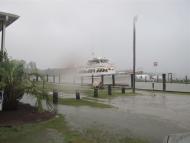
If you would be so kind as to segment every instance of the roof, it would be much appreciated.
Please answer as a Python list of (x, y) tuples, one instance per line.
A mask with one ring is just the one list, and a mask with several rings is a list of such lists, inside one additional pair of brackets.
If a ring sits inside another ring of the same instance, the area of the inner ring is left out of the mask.
[[(5, 19), (6, 19), (7, 16), (6, 25), (6, 27), (13, 23), (13, 22), (19, 18), (19, 16), (18, 15), (10, 14), (11, 13), (0, 12), (0, 21)], [(0, 22), (0, 32), (2, 29), (2, 23)]]

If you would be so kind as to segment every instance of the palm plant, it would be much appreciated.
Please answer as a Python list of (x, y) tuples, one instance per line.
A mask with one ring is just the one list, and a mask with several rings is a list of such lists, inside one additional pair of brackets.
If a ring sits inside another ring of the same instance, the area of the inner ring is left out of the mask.
[(0, 88), (4, 89), (4, 105), (5, 109), (15, 109), (17, 106), (17, 99), (21, 98), (23, 96), (25, 87), (25, 83), (26, 81), (24, 77), (25, 75), (23, 69), (23, 64), (17, 61), (16, 61), (12, 60), (14, 61), (7, 61), (0, 63), (0, 69), (1, 83), (2, 87)]
[(44, 98), (49, 107), (51, 104), (49, 103), (48, 96), (47, 92), (39, 85), (39, 83), (34, 80), (30, 80), (30, 77), (33, 76), (37, 77), (41, 77), (41, 78), (43, 82), (43, 76), (38, 73), (37, 68), (33, 68), (30, 64), (27, 66), (26, 67), (27, 64), (23, 61), (13, 60), (9, 60), (8, 58), (4, 58), (7, 59), (2, 62), (0, 62), (0, 90), (4, 90), (4, 95), (3, 110), (9, 110), (16, 109), (18, 104), (19, 99), (21, 99), (25, 93), (28, 93), (36, 97), (36, 106), (39, 108), (36, 108), (40, 111), (42, 111), (42, 101)]

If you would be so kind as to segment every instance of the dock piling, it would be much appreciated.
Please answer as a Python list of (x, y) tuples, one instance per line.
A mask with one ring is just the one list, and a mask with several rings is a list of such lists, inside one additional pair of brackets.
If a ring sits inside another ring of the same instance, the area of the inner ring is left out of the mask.
[(134, 86), (134, 82), (133, 84), (134, 81), (133, 78), (134, 78), (133, 74), (131, 74), (131, 88), (135, 87)]
[(125, 87), (122, 87), (121, 90), (122, 90), (122, 94), (125, 94)]
[(94, 97), (98, 97), (98, 88), (96, 86), (94, 89)]
[(48, 83), (48, 77), (49, 79), (48, 75), (49, 74), (46, 75), (47, 81)]
[(58, 104), (58, 92), (55, 90), (53, 90), (53, 104)]
[(112, 85), (115, 86), (115, 75), (113, 73), (112, 78)]
[(76, 100), (79, 100), (80, 98), (80, 93), (77, 89), (76, 94)]
[(92, 75), (91, 78), (91, 83), (93, 87), (94, 84), (94, 75)]
[(111, 85), (108, 85), (108, 95), (112, 95), (112, 89)]
[(162, 74), (163, 87), (163, 91), (166, 91), (166, 74)]
[(104, 85), (104, 75), (101, 75), (101, 81), (103, 87)]

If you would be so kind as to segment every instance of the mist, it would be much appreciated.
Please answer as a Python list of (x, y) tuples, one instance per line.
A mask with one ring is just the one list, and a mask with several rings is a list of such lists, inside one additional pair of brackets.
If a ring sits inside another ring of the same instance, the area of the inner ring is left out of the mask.
[(38, 67), (42, 69), (53, 68), (63, 68), (70, 63), (75, 62), (80, 63), (84, 63), (87, 59), (92, 58), (92, 53), (99, 57), (105, 57), (115, 64), (118, 70), (123, 69), (132, 69), (132, 43), (133, 17), (138, 14), (138, 20), (136, 25), (137, 31), (137, 68), (147, 72), (154, 72), (153, 62), (158, 61), (157, 72), (163, 73), (172, 72), (179, 76), (190, 75), (189, 57), (190, 49), (190, 2), (187, 0), (90, 0), (43, 0), (39, 1), (35, 0), (0, 0), (0, 11), (12, 13), (19, 15), (20, 17), (16, 22), (6, 29), (6, 48), (10, 56), (15, 59), (23, 59), (28, 62), (33, 61), (37, 63)]

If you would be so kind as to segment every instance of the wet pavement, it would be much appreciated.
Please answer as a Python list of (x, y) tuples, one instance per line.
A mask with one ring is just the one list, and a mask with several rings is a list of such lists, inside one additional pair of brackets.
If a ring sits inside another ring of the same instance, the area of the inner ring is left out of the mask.
[(190, 132), (190, 96), (184, 95), (176, 95), (168, 94), (156, 93), (156, 95), (150, 92), (141, 92), (141, 95), (133, 96), (124, 96), (118, 97), (111, 99), (105, 99), (104, 102), (112, 105), (116, 108), (106, 109), (100, 109), (88, 107), (77, 107), (58, 105), (58, 113), (64, 114), (67, 120), (71, 127), (80, 131), (81, 132), (85, 132), (90, 129), (96, 130), (105, 134), (105, 133), (119, 139), (127, 136), (133, 136), (145, 139), (152, 143), (161, 143), (166, 135), (170, 134), (186, 132)]
[[(86, 136), (87, 134), (94, 139), (99, 140), (99, 142), (109, 143), (113, 142), (115, 143), (120, 142), (120, 139), (131, 136), (141, 138), (147, 140), (151, 143), (161, 143), (166, 135), (179, 133), (190, 132), (190, 95), (180, 95), (168, 93), (157, 93), (141, 91), (138, 91), (136, 96), (119, 96), (115, 98), (107, 99), (100, 99), (100, 101), (114, 106), (114, 108), (103, 108), (103, 109), (84, 106), (77, 107), (60, 105), (57, 105), (58, 113), (65, 115), (66, 120), (72, 128), (77, 130)], [(21, 100), (25, 102), (30, 101), (30, 103), (34, 105), (35, 101), (33, 97), (28, 96)], [(71, 95), (67, 94), (68, 97), (74, 97), (71, 93)]]

